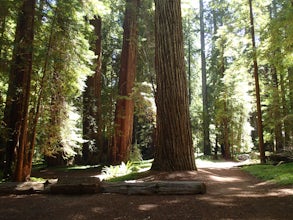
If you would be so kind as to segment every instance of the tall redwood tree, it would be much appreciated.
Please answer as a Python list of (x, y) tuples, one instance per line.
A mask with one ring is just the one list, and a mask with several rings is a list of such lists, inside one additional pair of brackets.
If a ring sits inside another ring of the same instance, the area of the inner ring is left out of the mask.
[(33, 51), (34, 29), (35, 0), (22, 0), (22, 5), (18, 17), (15, 36), (13, 55), (13, 57), (9, 79), (9, 84), (4, 115), (4, 122), (6, 126), (6, 139), (5, 143), (6, 149), (5, 156), (6, 154), (6, 161), (4, 173), (6, 177), (12, 177), (13, 169), (15, 169), (13, 179), (16, 181), (24, 181), (26, 177), (25, 166), (24, 167), (26, 157), (29, 153), (26, 148), (28, 123), (27, 121), (30, 91), (30, 85), (32, 70), (32, 57)]
[(203, 0), (200, 0), (200, 29), (201, 49), (201, 62), (202, 82), (202, 92), (203, 112), (203, 137), (204, 151), (204, 155), (211, 155), (211, 149), (209, 137), (209, 122), (208, 101), (207, 77), (206, 65), (205, 44), (205, 38), (204, 17)]
[(262, 113), (261, 106), (260, 92), (259, 79), (258, 64), (257, 60), (256, 47), (255, 37), (254, 22), (253, 9), (252, 4), (252, 0), (249, 0), (250, 17), (251, 35), (253, 51), (253, 67), (255, 83), (255, 87), (257, 110), (257, 123), (258, 139), (259, 145), (260, 159), (261, 163), (265, 163), (266, 162), (265, 157), (265, 153), (263, 135)]
[(119, 78), (119, 94), (116, 105), (115, 118), (115, 130), (113, 139), (113, 143), (111, 151), (111, 160), (113, 164), (118, 164), (129, 159), (130, 146), (132, 141), (133, 123), (134, 106), (133, 101), (131, 97), (132, 91), (134, 84), (136, 72), (137, 54), (137, 43), (138, 39), (137, 30), (137, 21), (139, 5), (139, 0), (126, 0), (126, 8), (124, 22), (123, 44), (121, 58), (121, 64)]
[(183, 43), (182, 24), (180, 0), (173, 1), (167, 0), (155, 0), (155, 5), (156, 9), (155, 16), (156, 31), (155, 35), (156, 39), (156, 54), (155, 61), (157, 88), (156, 98), (157, 110), (157, 145), (155, 151), (155, 156), (152, 168), (154, 170), (162, 170), (166, 171), (179, 170), (196, 170), (192, 139), (188, 101), (187, 82), (185, 68)]
[(93, 75), (88, 77), (86, 81), (86, 87), (83, 96), (83, 136), (86, 141), (83, 145), (83, 162), (86, 164), (94, 164), (99, 163), (102, 151), (102, 121), (101, 102), (102, 80), (101, 66), (102, 44), (102, 35), (101, 31), (102, 27), (102, 21), (100, 16), (96, 17), (90, 21), (94, 28), (96, 39), (94, 43), (94, 50), (97, 57), (95, 61), (96, 66), (95, 71)]

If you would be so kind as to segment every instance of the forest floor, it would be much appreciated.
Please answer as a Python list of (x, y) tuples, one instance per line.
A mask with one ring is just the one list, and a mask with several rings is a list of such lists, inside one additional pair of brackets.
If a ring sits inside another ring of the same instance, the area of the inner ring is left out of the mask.
[[(220, 163), (198, 164), (198, 172), (178, 172), (166, 173), (150, 172), (148, 176), (143, 178), (144, 181), (163, 180), (188, 180), (203, 181), (207, 187), (207, 192), (202, 195), (131, 195), (109, 194), (73, 195), (56, 195), (42, 194), (20, 195), (4, 195), (0, 196), (0, 219), (5, 220), (10, 220), (14, 219), (23, 220), (29, 219), (56, 220), (81, 220), (85, 219), (112, 220), (143, 220), (154, 219), (154, 220), (201, 219), (282, 219), (286, 220), (293, 219), (293, 186), (278, 186), (271, 183), (261, 181), (238, 168), (235, 163), (224, 162)], [(72, 177), (77, 176), (90, 176), (97, 175), (97, 171), (93, 169), (82, 171), (75, 170), (70, 172), (45, 170), (45, 172), (34, 174), (47, 178), (54, 178), (62, 176)]]

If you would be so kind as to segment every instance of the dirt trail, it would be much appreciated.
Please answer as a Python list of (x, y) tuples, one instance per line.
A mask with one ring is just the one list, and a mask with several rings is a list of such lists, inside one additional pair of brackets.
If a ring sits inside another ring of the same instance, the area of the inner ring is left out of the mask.
[[(58, 220), (99, 219), (104, 220), (116, 219), (138, 220), (155, 219), (161, 220), (194, 219), (282, 219), (286, 220), (293, 219), (293, 187), (278, 187), (270, 183), (262, 182), (233, 166), (234, 164), (223, 163), (223, 165), (218, 163), (207, 166), (199, 165), (200, 169), (196, 172), (155, 173), (144, 180), (156, 180), (160, 179), (175, 180), (197, 180), (204, 181), (207, 186), (207, 193), (203, 195), (181, 196), (161, 196), (157, 195), (145, 196), (141, 196), (135, 195), (131, 196), (110, 194), (100, 194), (75, 196), (53, 195), (9, 195), (0, 197), (0, 219), (37, 219), (48, 220), (54, 219)], [(95, 175), (91, 172), (86, 173), (89, 175)]]

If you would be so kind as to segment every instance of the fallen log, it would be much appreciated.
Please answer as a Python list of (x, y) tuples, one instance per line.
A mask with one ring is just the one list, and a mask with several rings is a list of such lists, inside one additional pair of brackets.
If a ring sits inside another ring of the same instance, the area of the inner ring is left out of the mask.
[(84, 194), (107, 193), (114, 193), (130, 195), (150, 195), (154, 194), (165, 195), (180, 195), (203, 194), (206, 192), (206, 187), (204, 183), (195, 181), (167, 181), (145, 182), (117, 182), (113, 183), (109, 182), (100, 182), (96, 179), (82, 178), (67, 178), (57, 181), (46, 181), (45, 183), (41, 183), (27, 182), (19, 184), (20, 183), (4, 183), (0, 185), (0, 194), (28, 194), (39, 193), (62, 194), (67, 194), (71, 195), (76, 194)]
[(195, 181), (159, 181), (155, 182), (122, 182), (112, 183), (102, 182), (100, 186), (102, 192), (109, 193), (114, 193), (132, 195), (136, 194), (143, 195), (157, 194), (164, 195), (183, 195), (200, 194), (204, 194), (206, 191), (206, 187), (204, 183)]
[(293, 152), (291, 151), (285, 151), (281, 152), (275, 153), (269, 156), (269, 158), (274, 164), (287, 163), (293, 162)]
[(101, 191), (100, 188), (100, 181), (98, 178), (90, 177), (73, 177), (75, 178), (69, 177), (63, 177), (58, 180), (57, 184), (52, 184), (49, 188), (50, 193), (55, 194), (89, 194), (98, 193)]
[(55, 194), (64, 194), (71, 195), (78, 194), (76, 195), (85, 194), (91, 194), (98, 193), (101, 191), (99, 185), (100, 184), (89, 184), (83, 183), (81, 184), (57, 184), (50, 186), (50, 192), (48, 193)]

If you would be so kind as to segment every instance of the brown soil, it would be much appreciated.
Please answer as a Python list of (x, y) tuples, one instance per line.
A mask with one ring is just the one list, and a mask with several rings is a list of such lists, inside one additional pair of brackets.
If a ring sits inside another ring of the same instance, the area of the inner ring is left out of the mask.
[[(122, 219), (133, 220), (143, 220), (152, 219), (156, 220), (199, 219), (282, 219), (286, 220), (293, 219), (293, 186), (279, 187), (267, 182), (262, 182), (248, 174), (235, 167), (226, 167), (222, 168), (210, 167), (206, 168), (200, 168), (198, 172), (184, 172), (162, 173), (151, 172), (147, 177), (141, 178), (145, 181), (160, 180), (197, 180), (205, 182), (207, 186), (207, 193), (203, 195), (167, 195), (150, 195), (146, 196), (134, 195), (103, 194), (83, 195), (49, 195), (45, 194), (23, 195), (12, 195), (0, 196), (0, 219), (15, 219), (68, 220), (98, 219), (105, 220), (118, 220)], [(47, 170), (39, 175), (51, 178), (63, 176), (92, 176), (97, 174), (96, 170), (61, 172), (54, 172)]]

